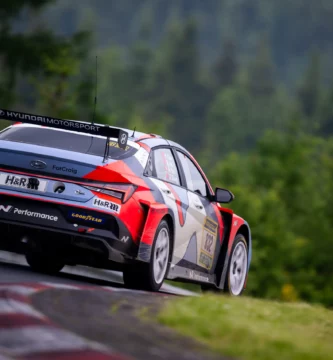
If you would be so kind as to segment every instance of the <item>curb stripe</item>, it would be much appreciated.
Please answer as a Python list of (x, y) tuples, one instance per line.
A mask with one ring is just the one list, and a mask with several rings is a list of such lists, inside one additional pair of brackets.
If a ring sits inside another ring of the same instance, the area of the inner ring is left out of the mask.
[(105, 354), (98, 352), (92, 351), (86, 350), (88, 351), (67, 352), (55, 353), (49, 354), (51, 353), (41, 353), (37, 355), (32, 355), (22, 356), (17, 359), (25, 360), (46, 360), (44, 359), (53, 360), (130, 360), (130, 357), (124, 357), (119, 354)]
[(63, 284), (54, 283), (44, 282), (39, 283), (41, 284), (47, 287), (47, 288), (62, 289), (76, 290), (80, 290), (80, 288), (79, 286)]
[[(89, 289), (96, 290), (96, 287), (75, 286), (49, 283), (45, 282), (41, 283), (13, 284), (0, 284), (0, 360), (8, 360), (13, 357), (17, 359), (38, 360), (46, 359), (53, 360), (129, 360), (129, 357), (114, 353), (112, 349), (93, 341), (90, 341), (71, 332), (61, 328), (54, 324), (46, 317), (41, 313), (33, 308), (30, 297), (33, 294), (44, 290), (55, 289), (85, 290)], [(112, 288), (104, 289), (98, 286), (98, 289), (112, 291)]]
[(11, 359), (0, 354), (0, 360), (11, 360)]
[(44, 318), (44, 315), (32, 308), (30, 304), (24, 303), (20, 301), (14, 300), (8, 298), (6, 299), (0, 299), (0, 315), (13, 314), (22, 314), (31, 316), (39, 318)]
[[(15, 292), (13, 292), (10, 290), (0, 290), (0, 300), (15, 300), (22, 303), (30, 304), (31, 302), (29, 297), (25, 296)], [(1, 313), (1, 308), (0, 311)]]
[(50, 353), (60, 351), (76, 351), (89, 350), (92, 345), (87, 341), (68, 331), (51, 326), (41, 326), (29, 326), (21, 328), (11, 329), (2, 329), (0, 332), (0, 350), (3, 350), (7, 355), (14, 356), (33, 354), (37, 354), (41, 352), (46, 352)]
[(30, 326), (41, 325), (45, 325), (48, 320), (46, 319), (37, 318), (32, 316), (26, 316), (28, 315), (13, 313), (15, 314), (10, 314), (0, 315), (0, 332), (4, 329), (21, 327)]
[(29, 286), (21, 285), (13, 285), (9, 284), (11, 285), (0, 285), (0, 291), (12, 292), (17, 294), (27, 296), (39, 291), (40, 290)]

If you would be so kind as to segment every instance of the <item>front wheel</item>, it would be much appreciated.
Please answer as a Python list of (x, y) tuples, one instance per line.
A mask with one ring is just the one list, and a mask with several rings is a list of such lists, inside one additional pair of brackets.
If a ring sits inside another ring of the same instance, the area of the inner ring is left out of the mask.
[(123, 276), (124, 283), (126, 287), (151, 291), (158, 291), (162, 285), (168, 269), (170, 254), (170, 232), (169, 227), (166, 221), (162, 220), (156, 231), (151, 252), (151, 258), (149, 263), (139, 263), (124, 269)]
[(241, 295), (242, 291), (243, 292), (248, 270), (248, 250), (246, 240), (242, 234), (238, 234), (236, 237), (232, 248), (230, 260), (228, 266), (227, 276), (224, 288), (232, 295), (235, 296)]

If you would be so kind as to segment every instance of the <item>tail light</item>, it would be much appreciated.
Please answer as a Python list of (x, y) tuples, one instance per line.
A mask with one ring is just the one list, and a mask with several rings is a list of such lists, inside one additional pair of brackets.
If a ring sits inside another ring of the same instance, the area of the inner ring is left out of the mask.
[(129, 200), (131, 196), (132, 196), (136, 189), (136, 186), (135, 186), (131, 184), (101, 184), (95, 183), (91, 186), (83, 186), (87, 189), (96, 192), (108, 195), (119, 199), (124, 203)]

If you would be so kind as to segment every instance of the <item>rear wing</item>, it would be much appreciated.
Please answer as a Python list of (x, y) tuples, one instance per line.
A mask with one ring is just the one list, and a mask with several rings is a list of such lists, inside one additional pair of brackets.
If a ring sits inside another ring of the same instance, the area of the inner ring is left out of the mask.
[(0, 119), (31, 124), (72, 131), (94, 135), (102, 136), (107, 138), (105, 153), (105, 159), (108, 155), (109, 138), (117, 138), (119, 147), (123, 149), (126, 149), (128, 138), (128, 133), (124, 130), (112, 127), (105, 125), (83, 122), (74, 120), (67, 120), (36, 115), (14, 111), (2, 109), (0, 109)]

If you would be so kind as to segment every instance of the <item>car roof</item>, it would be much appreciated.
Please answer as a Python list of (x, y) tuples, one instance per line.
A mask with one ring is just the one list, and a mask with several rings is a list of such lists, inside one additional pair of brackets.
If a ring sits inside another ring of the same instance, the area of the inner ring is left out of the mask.
[[(127, 132), (129, 136), (128, 140), (136, 143), (141, 142), (147, 145), (151, 148), (158, 146), (171, 146), (180, 149), (189, 154), (189, 152), (182, 146), (174, 141), (165, 139), (161, 136), (156, 134), (150, 133), (146, 133), (135, 130), (131, 130), (126, 128), (116, 127), (122, 130)], [(41, 127), (41, 125), (35, 125), (18, 123), (16, 126), (23, 127)], [(55, 131), (61, 131), (77, 133), (74, 131), (59, 129), (49, 128)], [(79, 133), (82, 135), (91, 136), (87, 134)], [(96, 135), (92, 135), (93, 136), (99, 137), (101, 136)]]
[(159, 135), (151, 133), (134, 132), (128, 129), (122, 128), (121, 129), (129, 133), (129, 140), (136, 142), (141, 142), (146, 144), (150, 147), (163, 146), (170, 146), (178, 148), (186, 152), (186, 153), (190, 153), (184, 147), (177, 143), (171, 140), (166, 139)]

